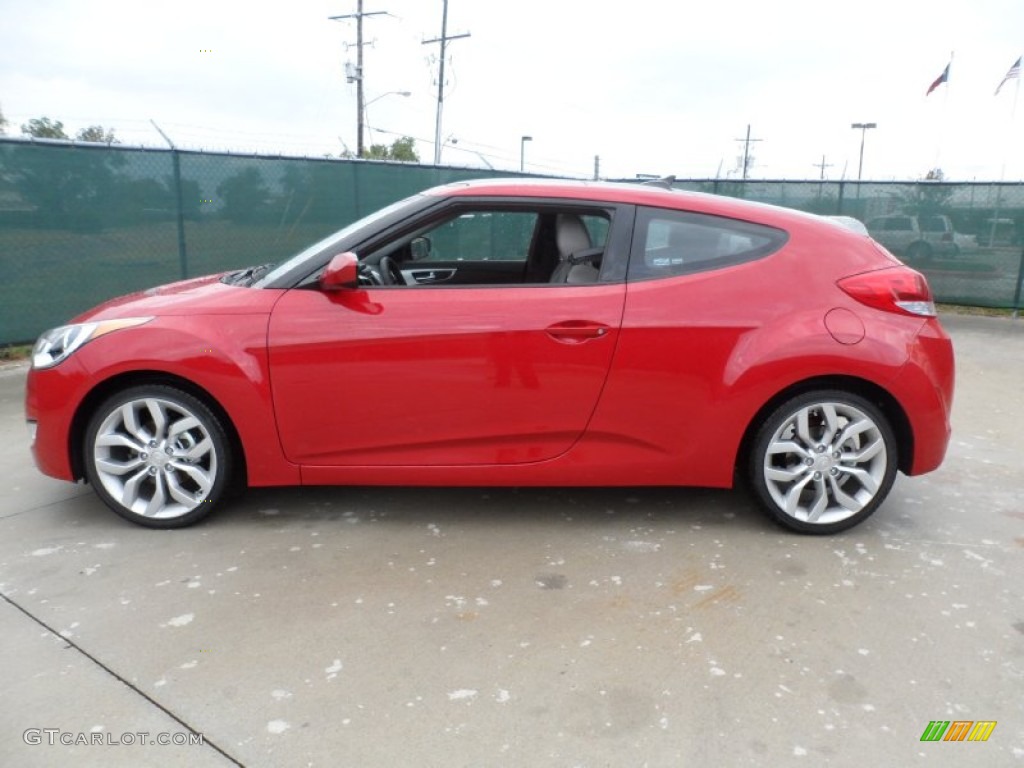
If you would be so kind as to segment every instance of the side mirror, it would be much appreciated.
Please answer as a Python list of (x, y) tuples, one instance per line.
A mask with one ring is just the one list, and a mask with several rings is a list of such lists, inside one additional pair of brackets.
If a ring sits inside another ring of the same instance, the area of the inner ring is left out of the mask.
[(322, 290), (331, 291), (354, 288), (358, 286), (358, 258), (355, 253), (345, 252), (334, 256), (319, 278), (319, 285)]
[(413, 239), (410, 244), (411, 259), (415, 261), (427, 258), (431, 254), (432, 243), (429, 237), (425, 236), (420, 236)]

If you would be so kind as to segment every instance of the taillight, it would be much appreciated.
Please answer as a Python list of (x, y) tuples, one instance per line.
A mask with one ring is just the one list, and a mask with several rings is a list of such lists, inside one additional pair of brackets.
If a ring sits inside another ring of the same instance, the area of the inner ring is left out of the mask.
[(855, 275), (837, 281), (838, 286), (849, 295), (863, 304), (886, 311), (919, 316), (933, 317), (937, 315), (931, 291), (923, 275), (905, 266), (898, 266)]

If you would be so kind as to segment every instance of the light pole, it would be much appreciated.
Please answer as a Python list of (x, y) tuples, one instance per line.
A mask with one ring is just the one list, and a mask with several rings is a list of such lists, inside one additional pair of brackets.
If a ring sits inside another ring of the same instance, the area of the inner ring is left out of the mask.
[(851, 123), (851, 129), (860, 129), (862, 134), (861, 139), (858, 172), (858, 181), (860, 181), (862, 177), (863, 160), (864, 152), (864, 147), (866, 130), (877, 128), (877, 124), (873, 122), (868, 123)]
[(363, 105), (363, 118), (368, 134), (370, 129), (370, 125), (368, 115), (367, 108), (377, 101), (391, 95), (398, 95), (404, 97), (412, 96), (410, 91), (388, 91), (370, 100)]
[(525, 135), (521, 137), (520, 172), (524, 172), (525, 166), (525, 143), (533, 140), (532, 136)]

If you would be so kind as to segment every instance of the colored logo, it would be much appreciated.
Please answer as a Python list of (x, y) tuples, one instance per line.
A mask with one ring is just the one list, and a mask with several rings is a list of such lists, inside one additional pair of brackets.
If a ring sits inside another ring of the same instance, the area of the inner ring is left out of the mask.
[(930, 721), (920, 739), (922, 741), (987, 741), (997, 724), (997, 721)]

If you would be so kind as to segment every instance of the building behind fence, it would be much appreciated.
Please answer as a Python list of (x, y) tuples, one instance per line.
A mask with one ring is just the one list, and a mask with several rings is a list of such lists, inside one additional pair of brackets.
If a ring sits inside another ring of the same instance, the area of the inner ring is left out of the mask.
[[(342, 226), (389, 203), (429, 187), (458, 180), (493, 177), (495, 171), (362, 161), (249, 156), (0, 138), (0, 344), (22, 342), (108, 298), (161, 283), (259, 263), (280, 261)], [(864, 223), (875, 238), (925, 273), (939, 301), (990, 307), (1019, 307), (1024, 250), (1024, 183), (908, 183), (749, 181), (677, 181), (675, 187), (745, 198), (823, 214), (853, 217)]]

